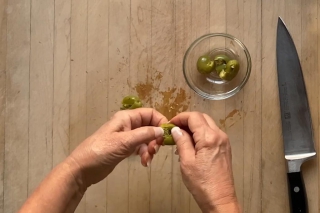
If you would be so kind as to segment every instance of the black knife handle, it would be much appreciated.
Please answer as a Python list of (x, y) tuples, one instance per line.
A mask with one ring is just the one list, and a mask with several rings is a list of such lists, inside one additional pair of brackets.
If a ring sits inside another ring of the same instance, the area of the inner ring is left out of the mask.
[(303, 179), (301, 172), (296, 172), (292, 173), (288, 173), (288, 183), (289, 195), (290, 203), (291, 213), (308, 213), (307, 195), (306, 194), (305, 187)]

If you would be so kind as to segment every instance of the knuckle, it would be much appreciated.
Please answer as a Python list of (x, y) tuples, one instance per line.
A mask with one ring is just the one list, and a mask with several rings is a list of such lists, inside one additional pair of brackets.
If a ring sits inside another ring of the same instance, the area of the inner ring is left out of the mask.
[(224, 132), (221, 130), (220, 129), (219, 133), (222, 139), (223, 138), (224, 140), (228, 140), (228, 135)]
[(203, 116), (203, 113), (201, 113), (197, 111), (190, 112), (193, 113), (191, 114), (197, 117), (199, 117)]
[(229, 138), (227, 134), (222, 131), (220, 131), (219, 136), (220, 134), (220, 139), (221, 143), (220, 141), (221, 145), (231, 146), (230, 145)]
[(204, 113), (201, 114), (204, 116), (210, 117), (208, 114)]
[(192, 162), (190, 160), (186, 159), (182, 158), (184, 159), (180, 159), (180, 165), (181, 169), (186, 170), (188, 170), (192, 168)]
[(119, 118), (124, 117), (122, 116), (126, 113), (122, 110), (121, 111), (117, 111), (111, 118), (112, 119), (118, 118), (121, 117)]
[(203, 140), (204, 145), (208, 146), (212, 146), (213, 145), (218, 141), (219, 137), (217, 133), (211, 130), (209, 130), (205, 132), (204, 142)]
[(149, 108), (150, 111), (151, 109), (151, 114), (158, 114), (159, 113), (156, 109), (152, 108)]
[(211, 148), (216, 147), (229, 147), (230, 145), (229, 140), (227, 134), (221, 131), (218, 132), (211, 129), (207, 129), (204, 134), (204, 136), (201, 143), (203, 147)]

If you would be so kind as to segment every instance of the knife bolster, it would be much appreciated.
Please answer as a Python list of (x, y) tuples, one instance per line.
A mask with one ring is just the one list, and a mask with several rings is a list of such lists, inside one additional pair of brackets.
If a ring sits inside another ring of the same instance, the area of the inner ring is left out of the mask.
[(299, 172), (301, 171), (301, 166), (303, 163), (304, 161), (305, 163), (306, 159), (300, 159), (296, 160), (289, 160), (287, 161), (288, 169), (288, 173)]
[(301, 165), (306, 161), (312, 158), (317, 154), (315, 153), (310, 153), (310, 154), (305, 156), (305, 157), (298, 159), (290, 160), (290, 158), (286, 156), (288, 168), (288, 173), (300, 172), (301, 170)]

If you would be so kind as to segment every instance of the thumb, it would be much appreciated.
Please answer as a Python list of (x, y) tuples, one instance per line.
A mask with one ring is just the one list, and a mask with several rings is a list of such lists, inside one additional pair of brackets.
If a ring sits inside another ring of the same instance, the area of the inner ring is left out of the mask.
[(195, 154), (195, 149), (193, 144), (193, 140), (189, 134), (186, 131), (182, 130), (178, 127), (174, 127), (173, 129), (172, 127), (171, 133), (175, 142), (176, 143), (178, 152), (181, 159), (181, 160), (189, 158), (193, 156), (194, 158)]
[(161, 127), (157, 127), (145, 126), (147, 127), (142, 127), (134, 129), (129, 131), (123, 132), (120, 134), (123, 136), (124, 142), (123, 142), (125, 146), (131, 150), (142, 144), (148, 143), (162, 136), (163, 136), (164, 132), (162, 128)]

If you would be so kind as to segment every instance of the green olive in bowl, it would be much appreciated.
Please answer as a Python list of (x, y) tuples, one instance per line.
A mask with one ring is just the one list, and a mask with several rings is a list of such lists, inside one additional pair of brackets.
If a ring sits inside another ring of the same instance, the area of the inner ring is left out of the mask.
[(221, 71), (227, 68), (226, 67), (227, 63), (231, 60), (230, 59), (228, 56), (224, 55), (217, 55), (216, 57), (215, 55), (214, 61), (215, 65), (215, 69), (218, 74), (220, 74)]
[(197, 70), (202, 74), (210, 74), (214, 69), (214, 62), (209, 56), (205, 55), (200, 57), (199, 58), (197, 62)]
[(236, 60), (230, 60), (227, 64), (225, 69), (220, 72), (219, 75), (220, 78), (227, 81), (231, 81), (238, 73), (240, 66), (239, 67), (239, 62)]
[(160, 127), (164, 130), (163, 141), (163, 145), (175, 145), (174, 139), (173, 138), (171, 134), (171, 129), (175, 127), (175, 125), (170, 123), (165, 123), (167, 124), (162, 124)]
[(230, 58), (226, 55), (217, 55), (216, 57), (215, 55), (214, 61), (216, 65), (217, 66), (221, 65), (226, 64), (230, 61)]

